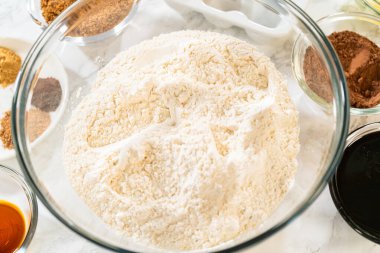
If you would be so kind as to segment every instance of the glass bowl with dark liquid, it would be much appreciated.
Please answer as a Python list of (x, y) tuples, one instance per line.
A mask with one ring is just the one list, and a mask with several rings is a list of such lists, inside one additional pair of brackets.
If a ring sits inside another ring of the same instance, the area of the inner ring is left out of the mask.
[(351, 227), (357, 232), (368, 239), (376, 243), (380, 244), (380, 152), (380, 123), (373, 123), (364, 126), (351, 133), (347, 139), (346, 148), (341, 162), (329, 185), (331, 194), (334, 202), (340, 214)]

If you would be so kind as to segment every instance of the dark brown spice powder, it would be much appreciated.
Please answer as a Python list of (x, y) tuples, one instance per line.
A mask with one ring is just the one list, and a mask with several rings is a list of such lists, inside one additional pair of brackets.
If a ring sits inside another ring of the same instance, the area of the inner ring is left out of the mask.
[[(344, 31), (340, 32), (335, 32), (328, 36), (329, 39), (337, 53), (345, 73), (350, 99), (351, 106), (357, 108), (368, 108), (376, 106), (380, 103), (380, 48), (373, 42), (367, 38), (351, 31)], [(327, 70), (319, 57), (313, 48), (309, 47), (306, 51), (303, 68), (306, 81), (309, 87), (318, 95), (328, 101), (331, 101), (332, 95), (331, 83), (329, 79)]]
[(71, 18), (72, 19), (68, 22), (70, 27), (68, 34), (69, 36), (78, 37), (83, 37), (94, 36), (103, 33), (112, 29), (116, 26), (122, 21), (126, 18), (134, 4), (134, 0), (87, 0), (85, 4), (78, 9)]
[(33, 94), (31, 104), (41, 110), (47, 112), (51, 112), (56, 110), (60, 104), (62, 97), (62, 89), (59, 81), (54, 78), (51, 77), (47, 78), (39, 78), (33, 90)]

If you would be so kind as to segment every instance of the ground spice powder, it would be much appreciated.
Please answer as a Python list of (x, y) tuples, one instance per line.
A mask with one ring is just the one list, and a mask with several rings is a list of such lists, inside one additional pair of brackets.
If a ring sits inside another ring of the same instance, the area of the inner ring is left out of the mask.
[(75, 37), (83, 37), (94, 36), (103, 33), (112, 29), (116, 26), (122, 21), (126, 18), (134, 4), (134, 0), (88, 0), (75, 14), (70, 23), (72, 28), (68, 34), (69, 35)]
[[(98, 35), (112, 29), (122, 21), (129, 13), (134, 3), (134, 0), (90, 0), (84, 1), (83, 5), (79, 6), (76, 12), (72, 14), (68, 23), (70, 27), (69, 31), (67, 35), (75, 37), (85, 37)], [(67, 8), (77, 0), (41, 0), (41, 6), (43, 17), (49, 25), (53, 20)]]
[(77, 0), (41, 0), (41, 3), (40, 1), (41, 6), (42, 14), (46, 22), (49, 24), (54, 21), (54, 19), (58, 16), (67, 8), (73, 3)]
[(13, 83), (14, 83), (17, 77), (19, 71), (21, 67), (21, 58), (13, 51), (9, 49), (4, 47), (0, 47), (0, 85), (4, 88)]
[(0, 138), (2, 142), (4, 147), (7, 149), (12, 149), (13, 147), (12, 137), (11, 132), (11, 112), (9, 111), (5, 113), (3, 117), (0, 121)]
[(59, 81), (54, 78), (51, 77), (47, 78), (39, 78), (33, 90), (33, 94), (31, 104), (41, 110), (47, 112), (51, 112), (56, 110), (60, 104), (62, 96), (62, 89)]
[(354, 32), (347, 31), (333, 33), (329, 37), (329, 39), (333, 45), (339, 57), (344, 70), (350, 94), (350, 102), (353, 107), (362, 108), (369, 108), (375, 106), (380, 103), (380, 48), (373, 42), (367, 38), (360, 35)]
[(308, 46), (305, 56), (303, 66), (304, 74), (306, 82), (310, 89), (315, 92), (318, 96), (322, 98), (328, 102), (332, 101), (333, 97), (332, 89), (331, 84), (326, 66), (325, 66), (320, 57), (316, 52), (314, 48)]
[[(351, 31), (343, 31), (341, 32), (335, 32), (328, 36), (329, 39), (337, 53), (345, 73), (350, 99), (351, 106), (357, 108), (370, 108), (380, 104), (380, 48), (373, 42), (367, 38)], [(332, 94), (331, 83), (329, 79), (327, 70), (319, 57), (313, 48), (309, 47), (306, 51), (303, 68), (306, 82), (311, 89), (318, 95), (328, 101), (332, 100)]]
[(51, 122), (50, 114), (34, 108), (27, 112), (27, 131), (29, 139), (32, 142), (44, 133), (45, 131), (49, 126)]

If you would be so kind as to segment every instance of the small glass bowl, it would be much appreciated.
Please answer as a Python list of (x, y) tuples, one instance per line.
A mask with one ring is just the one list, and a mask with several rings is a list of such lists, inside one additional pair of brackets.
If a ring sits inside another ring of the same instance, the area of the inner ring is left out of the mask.
[(36, 197), (23, 178), (22, 174), (10, 168), (0, 165), (0, 199), (13, 204), (17, 206), (21, 211), (23, 215), (26, 227), (23, 242), (17, 251), (18, 252), (26, 252), (27, 249), (34, 235), (36, 229), (38, 217), (38, 206)]
[[(351, 214), (345, 210), (345, 206), (343, 203), (342, 198), (339, 191), (338, 180), (337, 174), (335, 174), (329, 184), (329, 188), (331, 196), (336, 207), (340, 214), (347, 223), (358, 233), (364, 237), (380, 245), (380, 238), (379, 234), (375, 234), (367, 230), (365, 226), (355, 221)], [(370, 123), (359, 128), (350, 134), (347, 138), (346, 144), (346, 148), (360, 139), (369, 134), (377, 132), (380, 132), (380, 123)], [(336, 173), (339, 173), (339, 167)]]
[[(366, 37), (371, 40), (379, 46), (380, 46), (380, 18), (373, 15), (356, 12), (350, 13), (337, 13), (323, 18), (317, 21), (317, 23), (322, 30), (327, 36), (334, 32), (344, 31), (347, 30), (355, 32)], [(324, 107), (332, 106), (318, 95), (307, 85), (303, 71), (303, 61), (307, 47), (310, 46), (303, 44), (303, 39), (298, 39), (293, 48), (293, 69), (301, 87), (309, 96), (316, 103)], [(351, 115), (371, 115), (380, 113), (380, 104), (371, 108), (357, 108), (351, 107), (350, 110)]]
[[(83, 37), (77, 36), (69, 36), (67, 35), (63, 38), (67, 41), (73, 42), (78, 45), (85, 46), (92, 43), (105, 40), (109, 38), (115, 37), (120, 34), (130, 21), (136, 13), (139, 1), (140, 0), (133, 0), (133, 4), (128, 13), (123, 20), (112, 28), (102, 33), (95, 35)], [(33, 21), (38, 25), (44, 30), (50, 25), (46, 22), (42, 14), (41, 7), (41, 0), (27, 0), (27, 9)], [(87, 2), (83, 3), (77, 5), (78, 13), (80, 8), (87, 12), (86, 10), (88, 6), (86, 6)], [(74, 8), (73, 4), (66, 9), (63, 13), (68, 12), (73, 12), (70, 10)], [(78, 25), (82, 22), (79, 21), (77, 25)]]

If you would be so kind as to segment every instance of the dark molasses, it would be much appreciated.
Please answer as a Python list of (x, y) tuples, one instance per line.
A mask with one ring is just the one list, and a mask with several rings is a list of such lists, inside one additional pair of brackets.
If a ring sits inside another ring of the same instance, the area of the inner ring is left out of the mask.
[(353, 228), (364, 236), (380, 244), (380, 132), (375, 132), (364, 136), (347, 147), (342, 160), (333, 179), (330, 184), (330, 190), (337, 208), (343, 217)]

